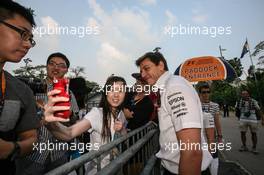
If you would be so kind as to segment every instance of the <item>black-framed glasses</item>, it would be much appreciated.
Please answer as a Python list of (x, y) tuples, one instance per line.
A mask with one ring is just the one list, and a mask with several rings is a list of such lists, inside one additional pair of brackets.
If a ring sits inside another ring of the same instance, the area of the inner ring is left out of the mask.
[(28, 41), (29, 40), (32, 47), (33, 47), (37, 44), (36, 43), (33, 38), (33, 34), (32, 34), (29, 32), (25, 30), (23, 30), (10, 24), (5, 22), (5, 21), (0, 20), (0, 24), (1, 23), (10, 28), (14, 30), (20, 34), (21, 35), (21, 39), (24, 41)]
[(60, 63), (58, 64), (52, 61), (50, 61), (49, 60), (48, 65), (55, 68), (56, 67), (61, 68), (59, 69), (64, 69), (68, 68), (66, 64), (62, 63)]

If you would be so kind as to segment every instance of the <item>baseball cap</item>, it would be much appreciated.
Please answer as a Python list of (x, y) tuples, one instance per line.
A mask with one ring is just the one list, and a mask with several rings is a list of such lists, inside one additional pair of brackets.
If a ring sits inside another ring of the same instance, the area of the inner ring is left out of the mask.
[(137, 80), (143, 81), (141, 80), (143, 80), (140, 73), (132, 73), (131, 76), (135, 78)]

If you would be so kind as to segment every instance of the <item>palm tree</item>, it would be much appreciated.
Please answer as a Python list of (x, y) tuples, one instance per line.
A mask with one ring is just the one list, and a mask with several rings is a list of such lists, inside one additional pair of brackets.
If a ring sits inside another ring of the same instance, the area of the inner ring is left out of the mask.
[(76, 68), (71, 68), (70, 71), (71, 69), (71, 73), (75, 74), (73, 76), (73, 78), (79, 77), (81, 75), (79, 74), (84, 74), (85, 73), (85, 69), (86, 68), (82, 67), (77, 66)]
[(256, 57), (256, 56), (260, 55), (259, 59), (258, 57), (258, 63), (256, 64), (261, 66), (264, 65), (264, 55), (263, 54), (261, 55), (259, 54), (263, 53), (264, 49), (264, 41), (262, 41), (256, 45), (254, 49), (255, 49), (253, 53), (252, 52), (252, 56)]

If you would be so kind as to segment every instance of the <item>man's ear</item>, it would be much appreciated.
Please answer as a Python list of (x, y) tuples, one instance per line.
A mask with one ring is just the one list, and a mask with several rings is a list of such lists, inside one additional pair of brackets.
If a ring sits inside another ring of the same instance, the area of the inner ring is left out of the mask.
[(160, 71), (164, 71), (165, 70), (165, 66), (163, 62), (161, 61), (160, 60), (158, 66)]

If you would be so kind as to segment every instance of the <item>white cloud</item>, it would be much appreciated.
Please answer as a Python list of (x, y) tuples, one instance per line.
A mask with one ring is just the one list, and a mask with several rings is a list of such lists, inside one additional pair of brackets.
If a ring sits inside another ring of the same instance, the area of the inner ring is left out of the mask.
[(198, 3), (197, 5), (196, 3), (196, 7), (192, 9), (192, 15), (193, 13), (192, 20), (193, 22), (198, 23), (205, 23), (208, 19), (208, 15), (205, 13), (204, 12), (202, 9), (203, 9), (202, 5)]
[(107, 14), (95, 0), (89, 0), (89, 4), (93, 11), (94, 17), (89, 21), (93, 21), (96, 25), (100, 27), (101, 32), (99, 38), (100, 36), (101, 43), (107, 42), (113, 44), (116, 48), (123, 49), (127, 48), (130, 46), (134, 46), (136, 40), (139, 45), (145, 45), (158, 40), (157, 36), (152, 30), (148, 13), (138, 9), (120, 9), (122, 10), (117, 9), (113, 10), (112, 13)]
[(140, 0), (140, 2), (144, 5), (155, 5), (156, 4), (156, 0)]
[(141, 46), (155, 41), (155, 34), (151, 32), (151, 26), (150, 21), (148, 17), (148, 14), (143, 11), (137, 10), (138, 11), (133, 11), (128, 9), (125, 9), (121, 10), (115, 10), (112, 15), (112, 19), (116, 20), (112, 23), (113, 27), (114, 25), (118, 31), (122, 36), (120, 37), (124, 38), (124, 36), (129, 36), (129, 40), (125, 41), (127, 43), (125, 44), (133, 45), (135, 45), (129, 41), (135, 42), (133, 41), (137, 40)]
[(94, 16), (100, 20), (101, 21), (106, 20), (108, 17), (105, 13), (103, 9), (101, 8), (100, 4), (97, 3), (96, 0), (88, 0), (88, 1), (90, 8), (92, 8)]
[(128, 56), (120, 51), (112, 45), (108, 43), (102, 43), (99, 52), (97, 54), (98, 60), (97, 60), (99, 64), (100, 65), (105, 68), (109, 68), (110, 65), (116, 65), (112, 63), (125, 63), (128, 58)]
[(90, 17), (88, 20), (87, 26), (95, 28), (93, 27), (99, 27), (100, 28), (99, 24), (95, 18)]
[(113, 73), (126, 75), (130, 76), (129, 72), (130, 73), (134, 72), (136, 68), (134, 65), (135, 58), (131, 55), (140, 55), (146, 51), (149, 47), (154, 48), (160, 40), (156, 33), (152, 31), (151, 23), (149, 17), (148, 13), (140, 9), (136, 8), (130, 9), (126, 8), (120, 9), (114, 9), (110, 12), (106, 12), (95, 0), (88, 0), (90, 8), (93, 10), (93, 17), (88, 19), (88, 24), (93, 24), (100, 27), (100, 34), (95, 37), (100, 49), (98, 49), (96, 56), (98, 66), (98, 70), (106, 75), (99, 74), (100, 79), (104, 79), (108, 76)]
[(43, 25), (43, 26), (48, 27), (48, 26), (53, 29), (54, 29), (59, 26), (58, 22), (55, 21), (52, 17), (48, 16), (44, 17), (43, 18), (42, 16), (41, 21)]
[(109, 43), (102, 43), (99, 50), (96, 55), (97, 59), (97, 67), (100, 68), (96, 71), (101, 73), (98, 75), (97, 73), (97, 82), (99, 82), (99, 84), (103, 85), (107, 77), (111, 75), (112, 74), (114, 74), (125, 77), (125, 79), (129, 78), (129, 74), (126, 73), (131, 72), (132, 72), (131, 66), (127, 66), (132, 64), (133, 63), (129, 63), (129, 58), (132, 56), (130, 56), (126, 53), (124, 53)]
[(198, 23), (205, 23), (208, 19), (208, 15), (200, 14), (198, 15), (194, 15), (192, 18), (193, 22)]
[[(48, 50), (53, 51), (57, 50), (59, 47), (59, 38), (57, 34), (53, 32), (49, 32), (54, 34), (47, 35), (47, 34), (39, 38), (40, 42), (45, 46), (41, 46), (44, 48), (47, 48)], [(41, 18), (41, 24), (43, 24), (39, 26), (43, 27), (48, 33), (48, 30), (52, 31), (56, 31), (56, 27), (57, 28), (59, 27), (59, 23), (52, 18), (53, 17), (47, 16)]]
[(165, 14), (167, 18), (167, 24), (171, 25), (176, 23), (177, 22), (177, 18), (176, 17), (171, 11), (167, 10), (166, 9)]

